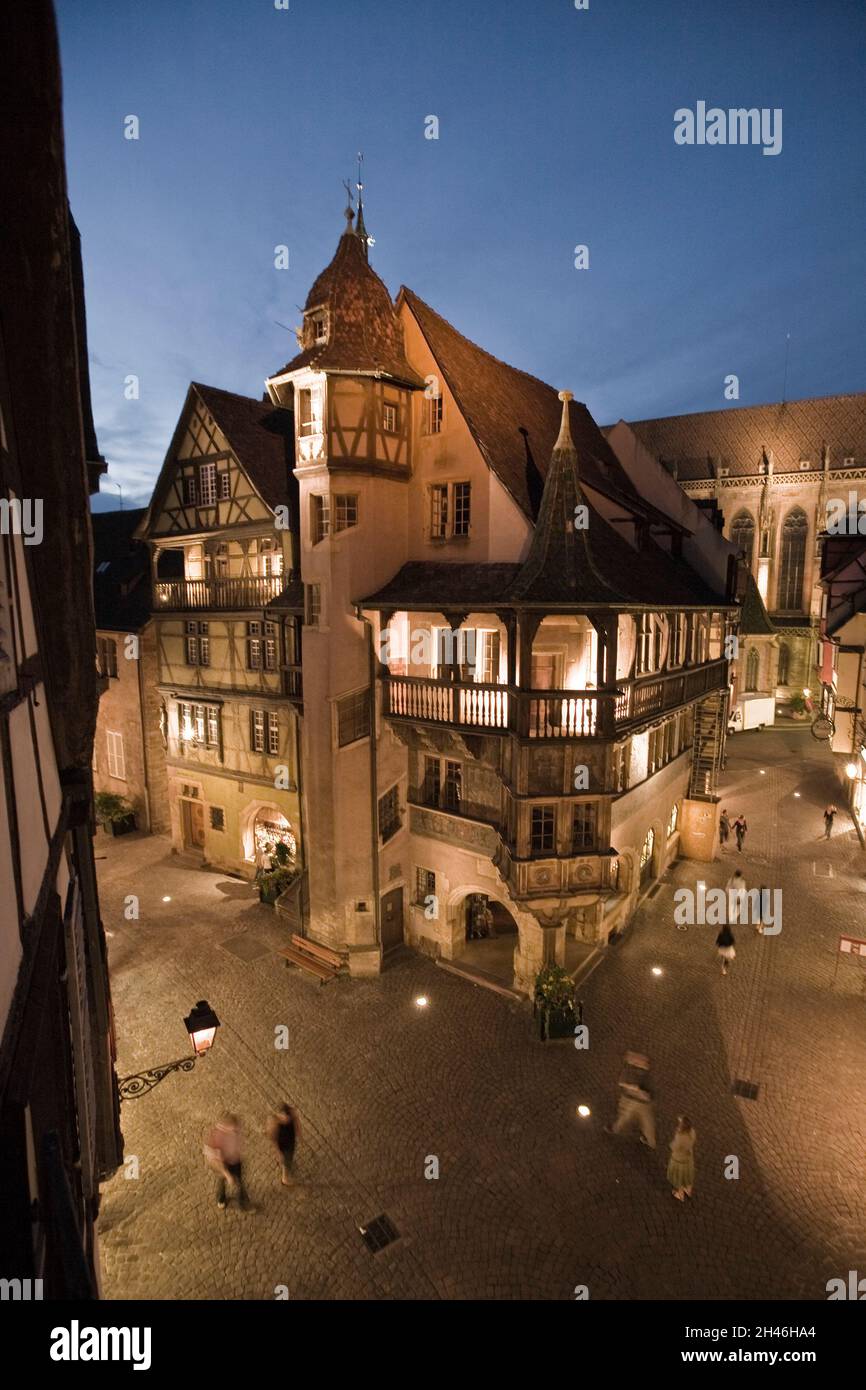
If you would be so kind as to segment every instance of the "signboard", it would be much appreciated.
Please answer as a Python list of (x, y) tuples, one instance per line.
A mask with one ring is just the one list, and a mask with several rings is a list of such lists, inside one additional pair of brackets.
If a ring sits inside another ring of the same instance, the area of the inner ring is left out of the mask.
[(843, 935), (839, 938), (839, 953), (858, 955), (866, 957), (866, 940), (851, 937)]

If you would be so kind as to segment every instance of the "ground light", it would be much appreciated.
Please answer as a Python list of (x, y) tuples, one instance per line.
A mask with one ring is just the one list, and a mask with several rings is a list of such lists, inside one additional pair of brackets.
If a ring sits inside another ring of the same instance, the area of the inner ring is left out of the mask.
[(760, 770), (760, 775), (766, 775), (765, 770), (763, 769)]
[(163, 903), (168, 903), (171, 901), (171, 897), (167, 895), (162, 898)]
[(854, 780), (858, 774), (858, 769), (856, 764), (852, 762), (847, 764), (846, 769), (846, 774), (849, 779)]
[(662, 968), (656, 966), (652, 968), (652, 972), (654, 976), (662, 976), (663, 972)]
[(590, 1108), (586, 1104), (582, 1104), (577, 1107), (577, 1114), (582, 1118), (586, 1118), (590, 1116), (591, 1112)]
[(193, 1056), (186, 1056), (171, 1063), (161, 1065), (117, 1080), (120, 1101), (136, 1098), (150, 1091), (171, 1072), (192, 1070), (197, 1060), (212, 1048), (220, 1021), (207, 1001), (200, 999), (183, 1021), (193, 1050)]
[(795, 798), (799, 799), (801, 795), (799, 792), (794, 792), (794, 794), (793, 794)]
[(417, 1008), (423, 1008), (427, 1007), (428, 1003), (428, 998), (424, 995), (416, 997), (415, 1002)]

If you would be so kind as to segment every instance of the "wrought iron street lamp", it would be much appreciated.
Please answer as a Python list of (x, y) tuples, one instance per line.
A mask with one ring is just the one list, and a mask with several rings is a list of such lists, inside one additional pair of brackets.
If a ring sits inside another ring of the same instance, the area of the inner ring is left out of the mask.
[(220, 1022), (207, 1000), (197, 1002), (190, 1014), (183, 1020), (194, 1054), (118, 1080), (118, 1090), (121, 1101), (138, 1097), (152, 1090), (163, 1078), (174, 1071), (191, 1071), (198, 1059), (212, 1048)]

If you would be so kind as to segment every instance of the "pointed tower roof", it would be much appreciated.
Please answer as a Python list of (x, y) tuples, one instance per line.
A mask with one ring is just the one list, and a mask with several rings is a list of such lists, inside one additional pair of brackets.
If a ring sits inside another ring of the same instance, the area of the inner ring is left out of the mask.
[[(352, 209), (346, 208), (347, 224), (332, 260), (313, 283), (304, 305), (305, 323), (301, 337), (302, 351), (273, 375), (278, 376), (307, 367), (329, 372), (383, 376), (414, 387), (423, 387), (423, 381), (406, 360), (402, 326), (387, 287), (368, 263), (366, 233), (363, 242), (353, 225)], [(327, 341), (316, 342), (314, 330), (305, 317), (316, 308), (327, 313)]]
[(618, 595), (617, 588), (609, 584), (595, 563), (590, 545), (589, 526), (606, 526), (599, 516), (590, 510), (580, 485), (577, 452), (571, 435), (569, 408), (573, 393), (561, 390), (558, 395), (562, 405), (561, 423), (546, 476), (541, 503), (528, 555), (510, 590), (510, 598), (532, 602), (550, 600), (612, 602)]

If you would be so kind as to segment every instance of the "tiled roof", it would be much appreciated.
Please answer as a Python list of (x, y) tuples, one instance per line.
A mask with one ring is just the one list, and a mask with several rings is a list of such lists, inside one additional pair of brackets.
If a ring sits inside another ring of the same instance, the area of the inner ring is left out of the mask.
[(323, 306), (328, 311), (328, 339), (322, 344), (309, 343), (274, 376), (307, 367), (325, 371), (378, 374), (418, 387), (425, 384), (406, 360), (402, 328), (387, 287), (369, 264), (360, 239), (349, 229), (341, 238), (334, 258), (314, 283), (307, 298), (305, 311)]
[(137, 632), (144, 627), (150, 616), (150, 564), (147, 546), (133, 539), (133, 533), (145, 514), (145, 509), (92, 513), (91, 520), (94, 548), (94, 595), (96, 628), (111, 631)]
[(385, 586), (367, 599), (358, 600), (362, 606), (374, 608), (403, 608), (441, 610), (445, 607), (464, 611), (470, 603), (478, 611), (493, 610), (503, 601), (511, 582), (522, 568), (518, 563), (495, 563), (489, 564), (433, 562), (409, 562), (403, 566)]
[(711, 459), (735, 476), (762, 472), (763, 451), (772, 452), (775, 473), (800, 471), (801, 460), (809, 460), (813, 471), (822, 469), (822, 445), (829, 446), (831, 468), (843, 468), (845, 458), (853, 458), (858, 466), (866, 465), (866, 392), (745, 407), (629, 422), (635, 433), (654, 456), (669, 467), (676, 462), (679, 481), (713, 478)]
[(289, 495), (289, 471), (294, 466), (287, 456), (286, 440), (293, 455), (294, 439), (292, 413), (285, 409), (275, 409), (272, 404), (195, 382), (192, 386), (215, 420), (251, 481), (270, 507), (288, 503)]
[(749, 572), (742, 601), (739, 622), (739, 633), (746, 635), (772, 635), (777, 629), (770, 619), (753, 575)]
[[(400, 293), (414, 315), (477, 444), (489, 466), (529, 519), (535, 518), (543, 479), (559, 429), (561, 409), (556, 390), (542, 381), (499, 360), (462, 335), (411, 290), (403, 287)], [(633, 485), (584, 404), (572, 400), (570, 408), (571, 433), (577, 449), (581, 478), (607, 495), (624, 498), (643, 511), (644, 506)]]

